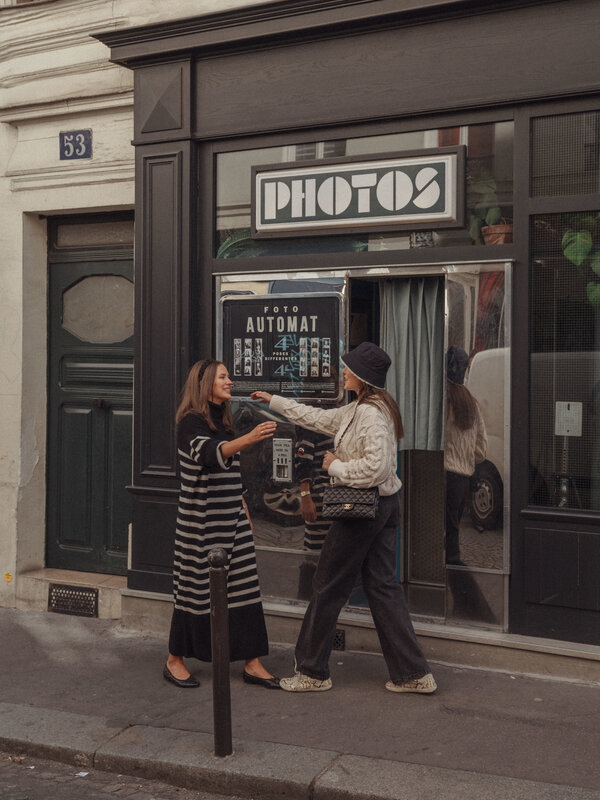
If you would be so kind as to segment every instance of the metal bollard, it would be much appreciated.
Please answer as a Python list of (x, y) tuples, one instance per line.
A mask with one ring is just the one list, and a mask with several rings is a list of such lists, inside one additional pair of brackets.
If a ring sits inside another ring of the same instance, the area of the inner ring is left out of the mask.
[(226, 568), (228, 560), (226, 551), (221, 548), (216, 548), (208, 552), (210, 595), (211, 609), (210, 613), (211, 624), (212, 671), (213, 693), (214, 742), (215, 756), (224, 757), (232, 754), (231, 698), (230, 693), (230, 662), (227, 589), (227, 573)]

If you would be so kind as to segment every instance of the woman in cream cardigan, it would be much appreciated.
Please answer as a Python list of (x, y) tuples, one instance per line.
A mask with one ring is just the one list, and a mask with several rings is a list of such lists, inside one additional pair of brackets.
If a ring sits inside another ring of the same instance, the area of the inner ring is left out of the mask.
[(296, 673), (280, 680), (281, 689), (292, 692), (325, 691), (332, 687), (328, 663), (333, 644), (337, 619), (360, 573), (390, 676), (385, 689), (396, 692), (432, 693), (438, 688), (417, 642), (402, 590), (395, 577), (396, 530), (400, 520), (398, 492), (401, 483), (397, 476), (397, 440), (403, 436), (401, 414), (396, 402), (384, 389), (385, 378), (391, 362), (388, 355), (374, 343), (364, 342), (352, 351), (342, 356), (345, 389), (356, 393), (357, 399), (346, 406), (326, 410), (299, 404), (295, 401), (261, 391), (253, 393), (253, 399), (269, 402), (271, 410), (304, 427), (333, 436), (336, 452), (327, 452), (322, 465), (336, 484), (358, 488), (377, 487), (381, 496), (375, 520), (347, 519), (334, 521), (326, 537), (313, 582), (313, 590), (295, 649)]

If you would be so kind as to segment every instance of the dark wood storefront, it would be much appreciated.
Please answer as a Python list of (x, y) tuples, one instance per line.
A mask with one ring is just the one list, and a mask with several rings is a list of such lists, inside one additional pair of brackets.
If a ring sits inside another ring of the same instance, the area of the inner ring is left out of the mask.
[[(300, 2), (286, 0), (231, 12), (97, 35), (111, 50), (111, 60), (135, 70), (136, 224), (136, 352), (134, 420), (133, 528), (128, 583), (131, 590), (170, 592), (172, 541), (178, 485), (173, 417), (179, 388), (191, 362), (214, 353), (214, 274), (223, 270), (215, 248), (215, 165), (218, 154), (241, 150), (474, 125), (504, 121), (514, 124), (512, 211), (514, 231), (512, 244), (448, 245), (434, 253), (427, 248), (392, 253), (394, 264), (479, 261), (513, 261), (512, 310), (510, 465), (511, 533), (510, 628), (512, 632), (599, 644), (600, 640), (600, 591), (591, 564), (600, 565), (599, 513), (539, 505), (532, 501), (529, 470), (530, 328), (530, 271), (533, 217), (598, 211), (600, 200), (589, 187), (560, 195), (531, 192), (533, 119), (597, 111), (600, 107), (596, 33), (600, 17), (596, 0), (555, 0), (551, 2), (396, 2), (392, 0)], [(390, 264), (390, 252), (312, 252), (312, 268), (360, 267)], [(237, 258), (228, 263), (227, 270), (240, 272), (302, 269), (307, 256), (289, 251), (274, 258)]]

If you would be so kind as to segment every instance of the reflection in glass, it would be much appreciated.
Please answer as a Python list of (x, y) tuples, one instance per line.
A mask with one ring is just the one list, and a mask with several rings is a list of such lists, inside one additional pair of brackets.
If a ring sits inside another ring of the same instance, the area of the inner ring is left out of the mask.
[(505, 296), (505, 270), (490, 270), (477, 273), (454, 273), (447, 276), (448, 347), (459, 347), (467, 354), (468, 362), (463, 384), (477, 401), (487, 436), (487, 445), (484, 459), (476, 465), (465, 492), (464, 505), (458, 526), (459, 563), (471, 567), (502, 570), (504, 566), (504, 543), (503, 522), (505, 458), (504, 423), (504, 397), (507, 375), (508, 349), (504, 346)]
[[(442, 246), (508, 243), (512, 241), (513, 167), (513, 122), (502, 122), (365, 137), (327, 142), (319, 142), (223, 153), (217, 154), (216, 171), (217, 180), (215, 257), (221, 259), (335, 252), (389, 251)], [(402, 231), (275, 239), (253, 239), (251, 235), (251, 171), (253, 166), (288, 163), (306, 159), (326, 159), (333, 155), (359, 158), (372, 155), (398, 155), (410, 151), (460, 145), (466, 146), (467, 192), (466, 196), (467, 214), (464, 229), (410, 230)]]
[[(504, 492), (506, 448), (505, 394), (508, 381), (507, 293), (507, 263), (484, 265), (449, 266), (430, 278), (442, 300), (431, 308), (441, 306), (442, 334), (431, 338), (427, 364), (439, 364), (440, 402), (432, 404), (429, 396), (403, 410), (405, 427), (410, 426), (409, 414), (431, 413), (443, 418), (444, 350), (449, 344), (463, 348), (469, 357), (464, 382), (479, 404), (488, 437), (487, 455), (468, 482), (459, 528), (460, 564), (444, 564), (444, 497), (443, 438), (429, 449), (416, 444), (404, 454), (402, 501), (407, 505), (398, 540), (399, 578), (405, 582), (413, 613), (484, 625), (504, 625), (504, 586), (508, 549), (505, 539)], [(318, 483), (319, 449), (327, 449), (326, 443), (311, 442), (306, 431), (278, 418), (278, 437), (290, 440), (293, 463), (292, 481), (285, 483), (273, 479), (273, 443), (263, 444), (242, 452), (242, 468), (255, 535), (263, 564), (269, 564), (269, 594), (290, 600), (307, 599), (324, 531), (307, 523), (301, 492), (310, 488), (313, 504)], [(423, 275), (407, 275), (401, 268), (382, 278), (365, 273), (350, 277), (348, 319), (361, 319), (360, 334), (351, 344), (381, 336), (386, 328), (390, 337), (399, 317), (390, 307), (383, 315), (383, 307), (408, 281), (418, 288), (423, 282)], [(331, 291), (333, 281), (345, 281), (333, 270), (328, 278), (305, 280), (301, 273), (283, 275), (222, 277), (220, 289), (222, 298), (232, 292), (263, 294), (294, 291)], [(272, 414), (266, 406), (237, 398), (232, 404), (237, 432), (241, 434)], [(364, 605), (363, 589), (358, 582), (350, 601), (351, 607)], [(396, 361), (403, 357), (392, 336), (385, 342)], [(423, 349), (428, 340), (423, 331), (421, 338)], [(401, 336), (406, 346), (409, 328)]]
[[(258, 546), (303, 551), (306, 555), (300, 563), (294, 596), (306, 599), (309, 593), (315, 565), (329, 524), (320, 519), (322, 491), (329, 478), (321, 468), (324, 451), (332, 447), (332, 440), (297, 426), (271, 413), (268, 406), (241, 398), (232, 400), (232, 408), (237, 435), (244, 435), (263, 419), (276, 419), (278, 425), (275, 438), (241, 452), (241, 468), (246, 491), (246, 500), (253, 520), (255, 541)], [(304, 301), (321, 293), (325, 297), (334, 292), (342, 299), (345, 293), (345, 278), (333, 278), (273, 276), (271, 280), (238, 280), (222, 278), (221, 299), (257, 296), (280, 298), (295, 294)], [(285, 340), (276, 355), (294, 365), (301, 352), (296, 353), (295, 337), (282, 335), (280, 344)], [(330, 378), (337, 386), (339, 375), (337, 363), (328, 363)], [(235, 385), (244, 379), (232, 364), (228, 364)], [(290, 457), (283, 473), (277, 471), (283, 465), (274, 463), (282, 457), (286, 459)], [(226, 336), (219, 334), (219, 349), (224, 350)], [(219, 306), (223, 324), (227, 322), (222, 302)], [(337, 362), (339, 345), (331, 348)], [(336, 332), (341, 323), (330, 320)], [(324, 352), (320, 350), (321, 366), (324, 362)], [(255, 378), (258, 382), (254, 388), (260, 388), (260, 378)], [(311, 348), (318, 340), (312, 338)], [(314, 300), (311, 307), (314, 313)]]

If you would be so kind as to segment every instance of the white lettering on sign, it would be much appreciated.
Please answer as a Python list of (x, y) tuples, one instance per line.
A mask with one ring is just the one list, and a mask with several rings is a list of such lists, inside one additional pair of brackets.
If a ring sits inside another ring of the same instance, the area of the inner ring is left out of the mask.
[(255, 181), (254, 233), (258, 235), (269, 231), (337, 227), (360, 224), (436, 222), (443, 225), (459, 225), (458, 188), (459, 153), (462, 167), (462, 148), (451, 151), (426, 151), (431, 154), (358, 163), (335, 163), (313, 166), (270, 169), (256, 168)]
[(246, 325), (246, 333), (254, 333), (277, 332), (281, 333), (308, 332), (315, 332), (317, 328), (318, 315), (285, 316), (277, 315), (279, 316), (268, 315), (264, 316), (248, 317)]

